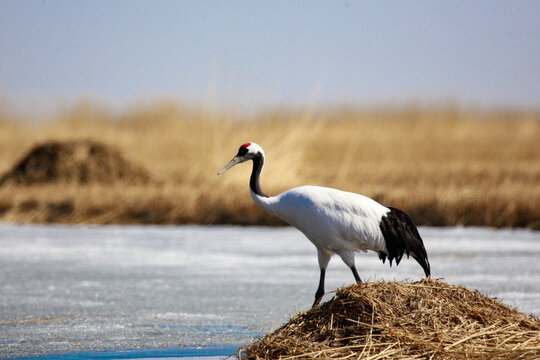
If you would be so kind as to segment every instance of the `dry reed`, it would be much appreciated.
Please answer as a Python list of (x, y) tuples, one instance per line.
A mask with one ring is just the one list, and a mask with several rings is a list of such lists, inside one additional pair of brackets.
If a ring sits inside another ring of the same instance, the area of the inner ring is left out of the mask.
[(449, 285), (439, 280), (424, 280), (416, 283), (375, 282), (355, 285), (338, 290), (334, 298), (327, 302), (306, 312), (297, 315), (281, 328), (239, 351), (242, 359), (311, 359), (315, 358), (338, 359), (538, 359), (540, 355), (540, 319), (523, 314), (479, 293), (462, 287)]
[(157, 181), (147, 184), (133, 184), (128, 181), (119, 181), (112, 185), (95, 182), (84, 184), (48, 183), (28, 185), (6, 184), (0, 187), (0, 221), (21, 222), (102, 223), (213, 224), (283, 224), (279, 220), (259, 210), (250, 199), (247, 185), (250, 166), (239, 166), (220, 177), (215, 174), (236, 152), (239, 145), (247, 141), (255, 141), (265, 148), (267, 160), (261, 183), (266, 193), (273, 194), (303, 184), (328, 186), (365, 194), (385, 204), (404, 209), (419, 225), (478, 225), (540, 228), (540, 115), (536, 112), (510, 112), (466, 111), (452, 108), (440, 109), (413, 108), (396, 110), (382, 110), (270, 111), (252, 115), (238, 114), (232, 111), (213, 112), (183, 108), (170, 102), (137, 108), (117, 114), (89, 103), (82, 104), (41, 122), (26, 122), (0, 112), (0, 175), (10, 172), (16, 163), (36, 145), (49, 141), (70, 141), (88, 139), (115, 147), (127, 161), (146, 170)]

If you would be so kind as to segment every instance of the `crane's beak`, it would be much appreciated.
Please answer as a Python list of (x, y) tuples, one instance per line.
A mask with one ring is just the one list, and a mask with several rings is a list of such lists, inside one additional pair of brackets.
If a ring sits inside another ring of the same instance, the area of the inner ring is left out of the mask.
[(243, 159), (241, 158), (242, 157), (236, 156), (218, 172), (218, 175), (220, 175), (235, 165), (242, 162)]

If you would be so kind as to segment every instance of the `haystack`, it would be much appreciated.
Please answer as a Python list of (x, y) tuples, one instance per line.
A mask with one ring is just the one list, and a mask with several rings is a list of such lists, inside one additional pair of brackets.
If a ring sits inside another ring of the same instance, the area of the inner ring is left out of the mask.
[(7, 173), (0, 178), (0, 184), (8, 183), (19, 184), (54, 183), (77, 183), (81, 184), (102, 183), (109, 184), (117, 182), (132, 183), (147, 183), (150, 179), (149, 173), (140, 167), (132, 164), (124, 158), (120, 152), (113, 147), (91, 140), (76, 140), (72, 141), (51, 141), (35, 146)]
[(281, 328), (241, 350), (241, 359), (306, 359), (316, 358), (349, 359), (540, 359), (540, 319), (526, 315), (478, 292), (458, 286), (453, 286), (437, 280), (425, 280), (416, 283), (372, 282), (339, 289), (334, 298), (318, 307), (297, 315)]

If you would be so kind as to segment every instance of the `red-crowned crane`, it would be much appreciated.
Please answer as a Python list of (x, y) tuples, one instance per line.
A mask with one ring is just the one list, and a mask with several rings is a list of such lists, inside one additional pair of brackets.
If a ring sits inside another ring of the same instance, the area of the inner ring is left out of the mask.
[(410, 218), (401, 210), (384, 206), (369, 198), (359, 194), (318, 186), (302, 186), (291, 189), (276, 196), (268, 196), (263, 193), (260, 184), (260, 177), (265, 158), (263, 148), (252, 142), (241, 145), (236, 156), (218, 172), (219, 176), (234, 165), (253, 160), (253, 168), (250, 179), (251, 196), (257, 205), (300, 230), (317, 248), (320, 271), (320, 279), (313, 306), (319, 303), (324, 294), (324, 284), (326, 268), (333, 254), (338, 254), (347, 266), (349, 266), (357, 282), (362, 282), (355, 267), (354, 251), (376, 251), (384, 264), (387, 257), (391, 266), (393, 259), (398, 265), (404, 254), (412, 256), (423, 268), (426, 277), (430, 277), (430, 267), (427, 254), (422, 240), (416, 227)]

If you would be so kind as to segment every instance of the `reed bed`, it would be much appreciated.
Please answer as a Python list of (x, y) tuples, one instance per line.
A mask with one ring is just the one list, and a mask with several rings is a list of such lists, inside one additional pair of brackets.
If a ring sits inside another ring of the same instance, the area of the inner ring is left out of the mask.
[(385, 204), (403, 209), (420, 225), (473, 225), (540, 228), (540, 113), (532, 111), (469, 111), (456, 108), (346, 109), (273, 110), (254, 114), (244, 114), (229, 110), (215, 111), (182, 107), (173, 103), (161, 103), (133, 108), (119, 114), (94, 104), (83, 102), (77, 106), (43, 120), (22, 119), (0, 111), (0, 176), (10, 173), (21, 159), (37, 146), (50, 142), (90, 141), (99, 143), (122, 155), (126, 162), (149, 174), (153, 181), (136, 184), (125, 177), (103, 184), (98, 181), (82, 183), (61, 180), (27, 184), (4, 183), (0, 188), (0, 221), (26, 222), (91, 223), (213, 224), (282, 225), (281, 221), (259, 210), (249, 197), (248, 182), (250, 165), (239, 166), (219, 177), (215, 174), (236, 152), (239, 145), (253, 140), (265, 148), (267, 162), (262, 177), (262, 186), (266, 193), (275, 194), (295, 186), (308, 184), (334, 187), (367, 195)]
[(523, 314), (475, 291), (447, 284), (439, 280), (424, 280), (412, 283), (388, 282), (372, 282), (339, 289), (333, 299), (316, 307), (295, 316), (281, 328), (240, 350), (241, 359), (464, 359), (538, 359), (540, 355), (540, 319)]

